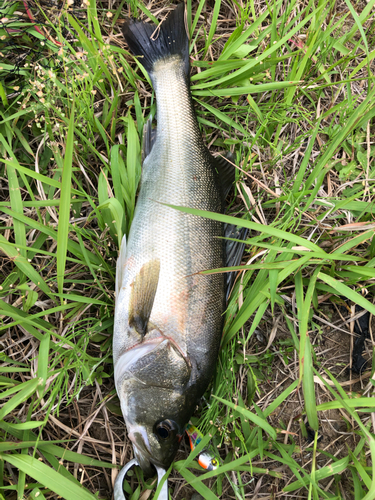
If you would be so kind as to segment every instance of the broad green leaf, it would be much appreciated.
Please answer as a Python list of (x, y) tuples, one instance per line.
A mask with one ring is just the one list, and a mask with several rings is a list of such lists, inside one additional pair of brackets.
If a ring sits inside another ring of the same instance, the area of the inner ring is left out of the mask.
[(306, 340), (304, 362), (304, 366), (302, 382), (305, 406), (307, 416), (310, 427), (315, 431), (318, 431), (319, 427), (319, 423), (316, 404), (315, 388), (314, 379), (314, 374), (312, 368), (312, 352), (310, 340), (308, 336)]
[(369, 408), (372, 412), (375, 407), (375, 398), (371, 397), (358, 397), (360, 398), (345, 399), (345, 405), (343, 405), (340, 401), (332, 401), (325, 403), (323, 403), (317, 406), (317, 411), (324, 411), (332, 409), (336, 409), (345, 408), (346, 405), (351, 408)]
[(45, 486), (58, 495), (67, 500), (71, 500), (76, 498), (82, 500), (95, 500), (97, 497), (93, 495), (85, 488), (71, 481), (67, 480), (60, 474), (35, 458), (27, 455), (1, 454), (1, 458)]
[[(19, 405), (29, 398), (35, 391), (40, 384), (40, 379), (33, 378), (25, 382), (21, 385), (17, 387), (18, 392), (1, 407), (0, 412), (0, 420), (4, 419), (6, 415), (7, 415), (11, 412)], [(5, 393), (1, 396), (5, 397)]]
[(52, 298), (51, 292), (48, 286), (44, 280), (31, 264), (28, 261), (15, 247), (14, 245), (9, 243), (4, 236), (0, 234), (0, 248), (12, 261), (23, 274), (29, 279), (41, 290), (45, 293)]
[(337, 291), (338, 295), (342, 295), (365, 309), (371, 313), (371, 314), (375, 315), (375, 305), (370, 302), (364, 297), (343, 283), (328, 275), (319, 271), (318, 278), (320, 279), (329, 285)]
[[(329, 465), (317, 470), (315, 474), (316, 481), (319, 481), (328, 477), (331, 477), (342, 472), (347, 468), (349, 461), (349, 457), (345, 457), (336, 461)], [(310, 482), (309, 476), (307, 476), (300, 480), (294, 482), (283, 488), (284, 493), (291, 492), (296, 490), (304, 486), (308, 486)]]
[(233, 409), (235, 411), (239, 413), (252, 422), (261, 428), (270, 435), (272, 439), (276, 439), (277, 435), (276, 432), (270, 424), (264, 419), (244, 408), (229, 401), (220, 398), (214, 395), (214, 398)]
[(109, 198), (109, 199), (97, 207), (99, 210), (104, 209), (110, 210), (112, 217), (112, 223), (114, 223), (116, 232), (114, 234), (115, 237), (117, 237), (118, 245), (119, 249), (121, 244), (123, 233), (123, 227), (124, 211), (119, 201), (115, 198)]

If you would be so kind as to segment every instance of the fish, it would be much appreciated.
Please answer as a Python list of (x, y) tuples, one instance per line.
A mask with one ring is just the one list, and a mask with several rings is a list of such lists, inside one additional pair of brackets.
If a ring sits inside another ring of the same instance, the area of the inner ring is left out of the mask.
[(226, 297), (225, 277), (222, 273), (200, 275), (201, 271), (235, 265), (241, 252), (241, 244), (235, 252), (231, 241), (231, 263), (226, 259), (225, 228), (220, 222), (179, 211), (171, 206), (179, 206), (220, 213), (225, 212), (225, 198), (234, 181), (234, 166), (226, 159), (215, 159), (204, 144), (194, 109), (190, 88), (189, 41), (186, 29), (184, 4), (179, 4), (159, 26), (131, 19), (124, 24), (122, 31), (130, 51), (147, 71), (156, 95), (156, 132), (150, 120), (144, 126), (142, 155), (143, 159), (140, 189), (128, 238), (124, 237), (121, 243), (116, 272), (116, 296), (113, 344), (114, 375), (116, 388), (129, 438), (132, 443), (136, 462), (147, 477), (169, 468), (174, 459), (186, 427), (197, 403), (207, 389), (215, 369), (222, 334)]

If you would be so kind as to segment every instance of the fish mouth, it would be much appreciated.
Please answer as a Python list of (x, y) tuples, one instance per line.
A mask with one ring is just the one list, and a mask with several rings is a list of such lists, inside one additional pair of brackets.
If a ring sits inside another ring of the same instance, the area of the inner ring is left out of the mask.
[(165, 469), (164, 464), (152, 457), (151, 453), (151, 449), (149, 443), (147, 433), (145, 428), (140, 426), (134, 426), (128, 434), (131, 441), (133, 445), (134, 454), (138, 462), (144, 473), (148, 476), (154, 476), (158, 468)]
[(151, 460), (150, 456), (141, 449), (135, 444), (133, 442), (133, 446), (134, 454), (144, 474), (149, 477), (154, 476), (156, 471), (155, 465)]

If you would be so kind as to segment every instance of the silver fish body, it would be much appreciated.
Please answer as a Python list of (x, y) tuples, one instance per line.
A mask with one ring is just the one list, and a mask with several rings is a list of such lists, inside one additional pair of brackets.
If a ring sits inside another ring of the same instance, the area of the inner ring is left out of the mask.
[(199, 399), (207, 387), (214, 370), (220, 342), (225, 301), (224, 292), (224, 279), (222, 274), (200, 275), (198, 271), (224, 267), (223, 227), (221, 223), (197, 216), (183, 213), (166, 205), (183, 206), (215, 212), (223, 212), (223, 191), (217, 166), (203, 143), (192, 102), (184, 58), (177, 53), (154, 62), (150, 74), (157, 97), (157, 135), (151, 150), (143, 162), (140, 191), (128, 240), (123, 242), (118, 260), (116, 282), (117, 291), (113, 347), (116, 386), (123, 414), (138, 462), (146, 473), (152, 474), (151, 464), (167, 469), (173, 460), (185, 427)]

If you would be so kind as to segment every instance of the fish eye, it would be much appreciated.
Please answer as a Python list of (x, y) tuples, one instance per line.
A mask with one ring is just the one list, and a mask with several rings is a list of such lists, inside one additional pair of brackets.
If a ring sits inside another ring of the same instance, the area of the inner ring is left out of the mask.
[(176, 424), (172, 421), (168, 419), (158, 423), (155, 427), (155, 432), (159, 438), (163, 440), (168, 439), (172, 432), (176, 430), (177, 430), (177, 428)]

